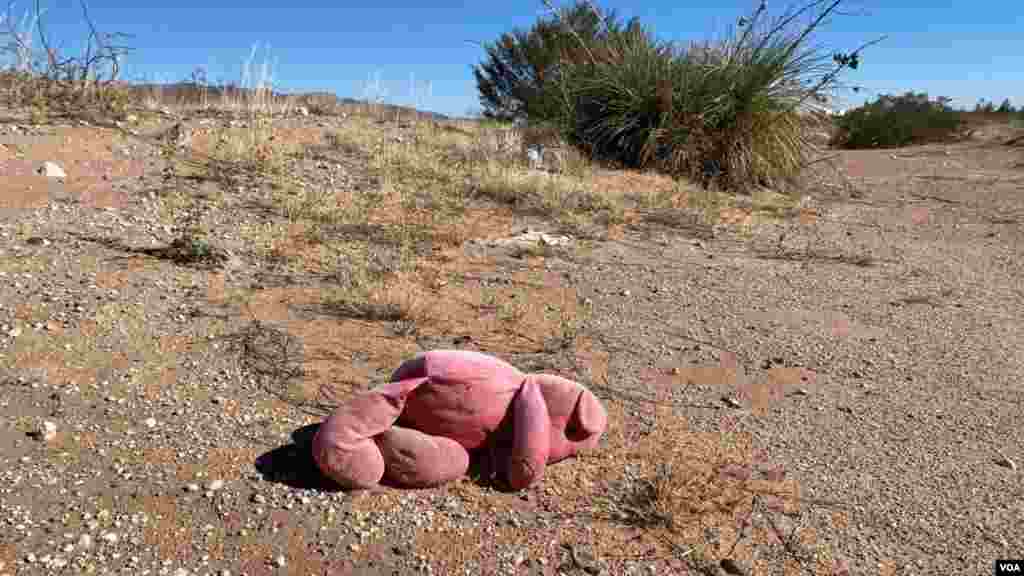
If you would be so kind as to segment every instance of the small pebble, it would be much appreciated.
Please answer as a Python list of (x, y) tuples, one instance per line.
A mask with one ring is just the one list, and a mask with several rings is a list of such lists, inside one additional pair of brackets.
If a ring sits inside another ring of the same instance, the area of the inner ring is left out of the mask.
[(730, 407), (735, 408), (742, 408), (742, 404), (737, 400), (733, 398), (727, 396), (723, 396), (722, 399), (723, 402)]

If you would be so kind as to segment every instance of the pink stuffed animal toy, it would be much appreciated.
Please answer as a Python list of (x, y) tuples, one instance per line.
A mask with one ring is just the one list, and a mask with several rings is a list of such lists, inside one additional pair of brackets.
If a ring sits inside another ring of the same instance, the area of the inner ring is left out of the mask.
[(554, 375), (525, 374), (502, 360), (473, 351), (436, 350), (424, 353), (403, 363), (393, 374), (390, 382), (354, 397), (337, 409), (320, 427), (312, 443), (313, 458), (323, 473), (347, 489), (371, 488), (383, 481), (401, 487), (430, 487), (462, 477), (469, 469), (471, 452), (482, 450), (491, 457), (492, 470), (514, 490), (525, 488), (542, 478), (545, 466), (596, 446), (607, 424), (607, 413), (594, 394), (577, 383)]

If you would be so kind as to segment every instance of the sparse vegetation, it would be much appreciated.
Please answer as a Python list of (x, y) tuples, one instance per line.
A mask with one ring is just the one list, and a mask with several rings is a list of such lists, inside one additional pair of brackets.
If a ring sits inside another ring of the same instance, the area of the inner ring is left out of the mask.
[[(132, 100), (127, 84), (120, 80), (121, 61), (132, 49), (122, 43), (130, 37), (123, 33), (107, 33), (99, 31), (91, 18), (85, 0), (79, 2), (87, 31), (84, 47), (79, 55), (69, 55), (61, 52), (58, 44), (46, 32), (40, 0), (36, 0), (33, 11), (26, 13), (19, 23), (12, 12), (14, 3), (9, 1), (6, 12), (0, 14), (0, 55), (6, 55), (8, 61), (6, 70), (0, 70), (0, 85), (8, 105), (28, 107), (37, 122), (53, 117), (78, 117), (93, 114), (107, 117), (122, 118)], [(38, 52), (34, 46), (37, 40), (41, 48)]]

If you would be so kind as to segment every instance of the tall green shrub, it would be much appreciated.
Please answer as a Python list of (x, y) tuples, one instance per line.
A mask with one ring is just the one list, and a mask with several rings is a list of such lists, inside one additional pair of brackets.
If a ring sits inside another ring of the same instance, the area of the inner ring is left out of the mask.
[[(659, 41), (635, 20), (628, 27), (607, 30), (605, 40), (585, 51), (582, 61), (563, 60), (558, 83), (561, 123), (569, 141), (596, 155), (636, 167), (655, 167), (705, 183), (716, 182), (730, 188), (743, 189), (755, 185), (775, 185), (795, 177), (813, 146), (807, 138), (807, 118), (824, 115), (827, 96), (842, 69), (858, 66), (860, 49), (851, 53), (830, 55), (807, 44), (814, 31), (842, 2), (835, 0), (827, 4), (817, 1), (768, 21), (764, 3), (748, 18), (743, 18), (730, 38), (716, 43), (691, 44), (685, 48)], [(793, 25), (800, 17), (811, 14), (811, 22), (801, 27)], [(571, 23), (563, 19), (564, 28), (571, 34)]]
[[(530, 30), (517, 29), (502, 35), (497, 41), (483, 44), (487, 59), (472, 67), (483, 115), (488, 118), (508, 121), (517, 120), (551, 118), (557, 115), (557, 104), (550, 90), (559, 74), (561, 64), (566, 61), (579, 61), (587, 46), (592, 46), (603, 39), (606, 30), (617, 29), (619, 25), (613, 12), (603, 16), (592, 10), (584, 0), (577, 0), (576, 4), (564, 11), (559, 18), (540, 19)], [(573, 30), (575, 36), (570, 38), (566, 26)]]

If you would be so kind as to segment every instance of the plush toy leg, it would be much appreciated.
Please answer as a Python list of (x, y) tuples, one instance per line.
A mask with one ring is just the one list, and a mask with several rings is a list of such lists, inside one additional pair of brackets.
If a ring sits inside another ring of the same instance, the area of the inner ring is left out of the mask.
[(373, 438), (383, 458), (384, 467), (383, 480), (398, 487), (422, 488), (440, 485), (463, 476), (467, 473), (469, 466), (469, 453), (456, 441), (448, 438), (429, 435), (414, 429), (395, 426)]
[(550, 419), (544, 397), (535, 381), (527, 379), (512, 402), (512, 444), (507, 476), (509, 487), (513, 490), (523, 489), (542, 479), (548, 455), (551, 437), (550, 426)]
[(354, 397), (341, 406), (321, 425), (314, 438), (312, 448), (313, 458), (323, 473), (345, 488), (354, 489), (372, 488), (380, 482), (385, 472), (385, 459), (373, 438), (391, 428), (403, 410), (408, 395), (426, 379), (414, 379), (389, 383)]

